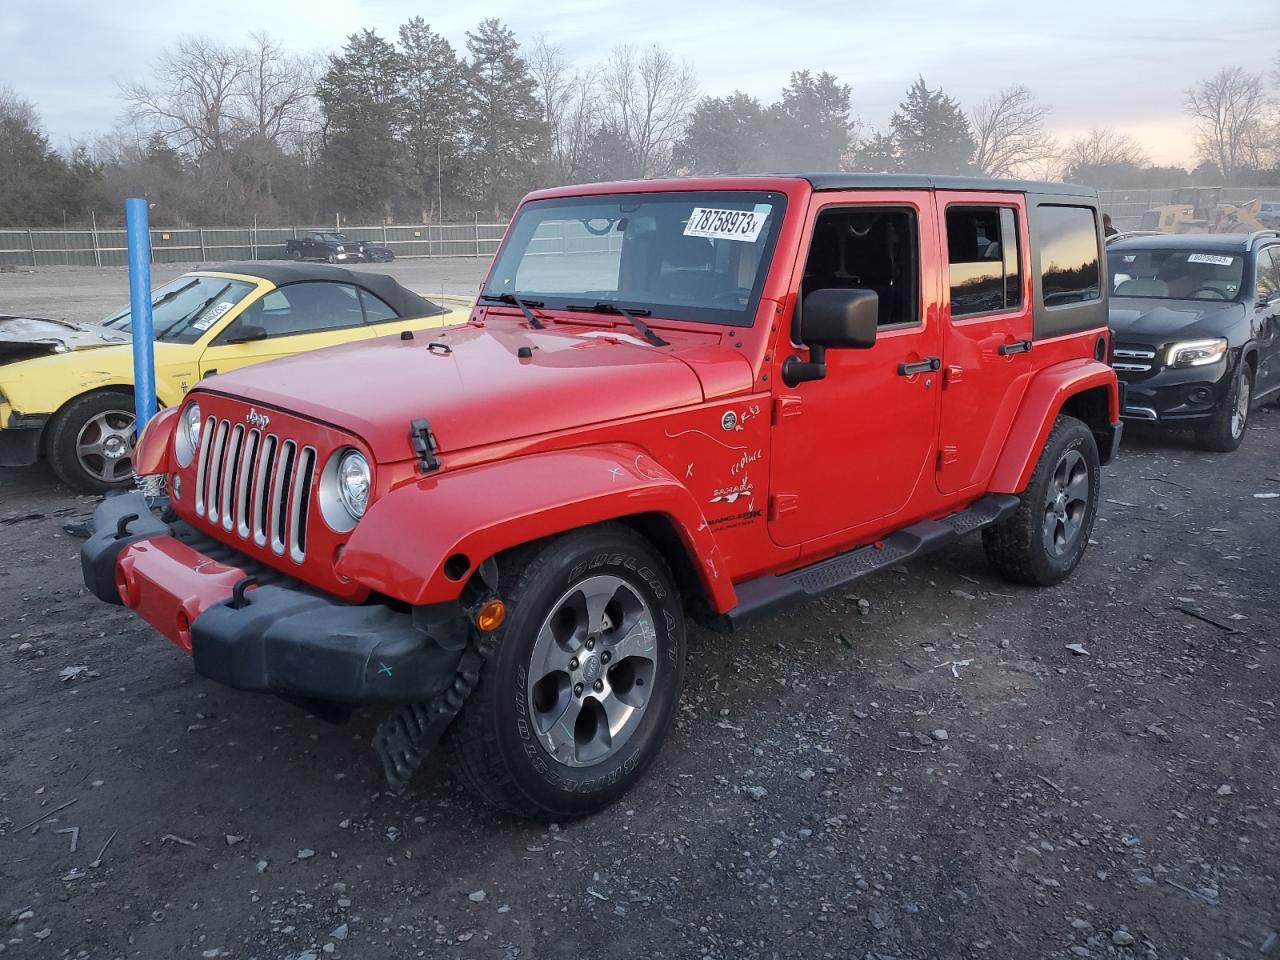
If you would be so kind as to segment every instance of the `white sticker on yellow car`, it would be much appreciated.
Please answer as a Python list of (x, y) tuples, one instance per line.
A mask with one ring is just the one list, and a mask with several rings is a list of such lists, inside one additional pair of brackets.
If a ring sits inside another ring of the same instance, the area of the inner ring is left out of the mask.
[(193, 328), (203, 331), (207, 330), (231, 309), (236, 305), (232, 302), (223, 301), (216, 304), (199, 319), (192, 324)]
[(753, 211), (696, 207), (691, 212), (684, 231), (684, 235), (712, 239), (732, 240), (752, 243), (757, 240), (767, 218), (769, 209), (768, 205), (758, 205)]

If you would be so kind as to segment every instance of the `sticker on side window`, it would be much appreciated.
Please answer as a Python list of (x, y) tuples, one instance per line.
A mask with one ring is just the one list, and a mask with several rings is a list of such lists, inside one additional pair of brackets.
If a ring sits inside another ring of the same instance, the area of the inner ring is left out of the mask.
[(235, 303), (223, 301), (218, 303), (211, 308), (199, 319), (192, 324), (193, 329), (204, 331), (208, 329), (230, 310), (234, 307)]
[(760, 204), (753, 210), (740, 210), (696, 207), (691, 211), (683, 235), (713, 239), (731, 240), (755, 243), (765, 223), (770, 209), (768, 205)]
[(1191, 253), (1186, 260), (1190, 263), (1199, 263), (1216, 265), (1221, 266), (1229, 266), (1233, 264), (1235, 258), (1231, 256), (1218, 255), (1202, 253)]

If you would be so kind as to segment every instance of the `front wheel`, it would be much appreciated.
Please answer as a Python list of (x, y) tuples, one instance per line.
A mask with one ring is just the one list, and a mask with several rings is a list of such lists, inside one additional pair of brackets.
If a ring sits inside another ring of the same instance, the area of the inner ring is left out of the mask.
[(554, 538), (499, 560), (508, 615), (500, 632), (498, 648), (448, 735), (463, 781), (483, 800), (501, 809), (532, 818), (555, 820), (589, 815), (613, 802), (638, 780), (659, 751), (673, 721), (683, 681), (685, 636), (683, 612), (669, 568), (649, 542), (626, 526), (607, 524)]
[(1075, 568), (1086, 549), (1097, 513), (1100, 472), (1099, 456), (1094, 435), (1082, 421), (1066, 415), (1059, 416), (1045, 444), (1035, 470), (1020, 498), (1020, 505), (1011, 517), (982, 531), (983, 546), (989, 562), (1006, 580), (1036, 586), (1049, 586), (1064, 580)]
[(1208, 423), (1197, 431), (1197, 440), (1204, 449), (1216, 452), (1232, 452), (1240, 446), (1244, 438), (1253, 394), (1253, 371), (1249, 364), (1242, 359), (1228, 395), (1220, 407), (1214, 413)]
[(47, 444), (48, 458), (55, 472), (67, 485), (84, 492), (99, 493), (130, 486), (133, 475), (132, 459), (136, 437), (132, 394), (101, 392), (78, 397), (63, 408), (50, 423)]

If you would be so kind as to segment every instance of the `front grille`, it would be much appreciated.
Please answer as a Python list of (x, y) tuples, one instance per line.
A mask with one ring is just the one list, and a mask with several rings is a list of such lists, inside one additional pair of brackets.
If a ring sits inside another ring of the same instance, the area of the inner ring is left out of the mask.
[(306, 557), (307, 531), (317, 456), (315, 448), (277, 434), (210, 416), (202, 427), (199, 453), (195, 470), (195, 512), (208, 523), (274, 553), (302, 564)]
[(1146, 347), (1123, 345), (1116, 345), (1113, 351), (1113, 368), (1118, 371), (1144, 373), (1153, 370), (1156, 353), (1154, 349)]

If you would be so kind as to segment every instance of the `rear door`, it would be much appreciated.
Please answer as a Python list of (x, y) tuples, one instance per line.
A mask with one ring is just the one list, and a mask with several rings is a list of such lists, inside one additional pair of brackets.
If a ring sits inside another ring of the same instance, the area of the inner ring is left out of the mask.
[[(285, 285), (269, 291), (244, 309), (238, 317), (218, 334), (200, 356), (200, 373), (202, 377), (292, 354), (367, 338), (372, 330), (366, 323), (359, 289), (352, 285), (325, 281), (309, 281)], [(242, 340), (253, 327), (265, 331), (265, 338)]]
[(1280, 389), (1280, 246), (1269, 246), (1260, 250), (1257, 256), (1255, 308), (1256, 312), (1259, 362), (1254, 393), (1259, 396)]
[(939, 443), (936, 470), (938, 491), (953, 494), (985, 480), (994, 465), (1032, 372), (1033, 314), (1030, 295), (1027, 216), (1022, 195), (939, 192), (936, 196), (944, 236), (943, 333)]
[(790, 546), (868, 526), (901, 510), (930, 470), (936, 433), (936, 407), (940, 338), (936, 306), (937, 232), (934, 204), (928, 192), (819, 194), (807, 222), (808, 242), (793, 277), (802, 295), (829, 287), (875, 290), (880, 300), (880, 324), (876, 343), (871, 349), (833, 349), (826, 351), (826, 377), (791, 388), (783, 387), (782, 365), (792, 353), (807, 359), (792, 319), (791, 343), (781, 337), (772, 375), (780, 387), (776, 396), (770, 467), (769, 533), (777, 544)]

